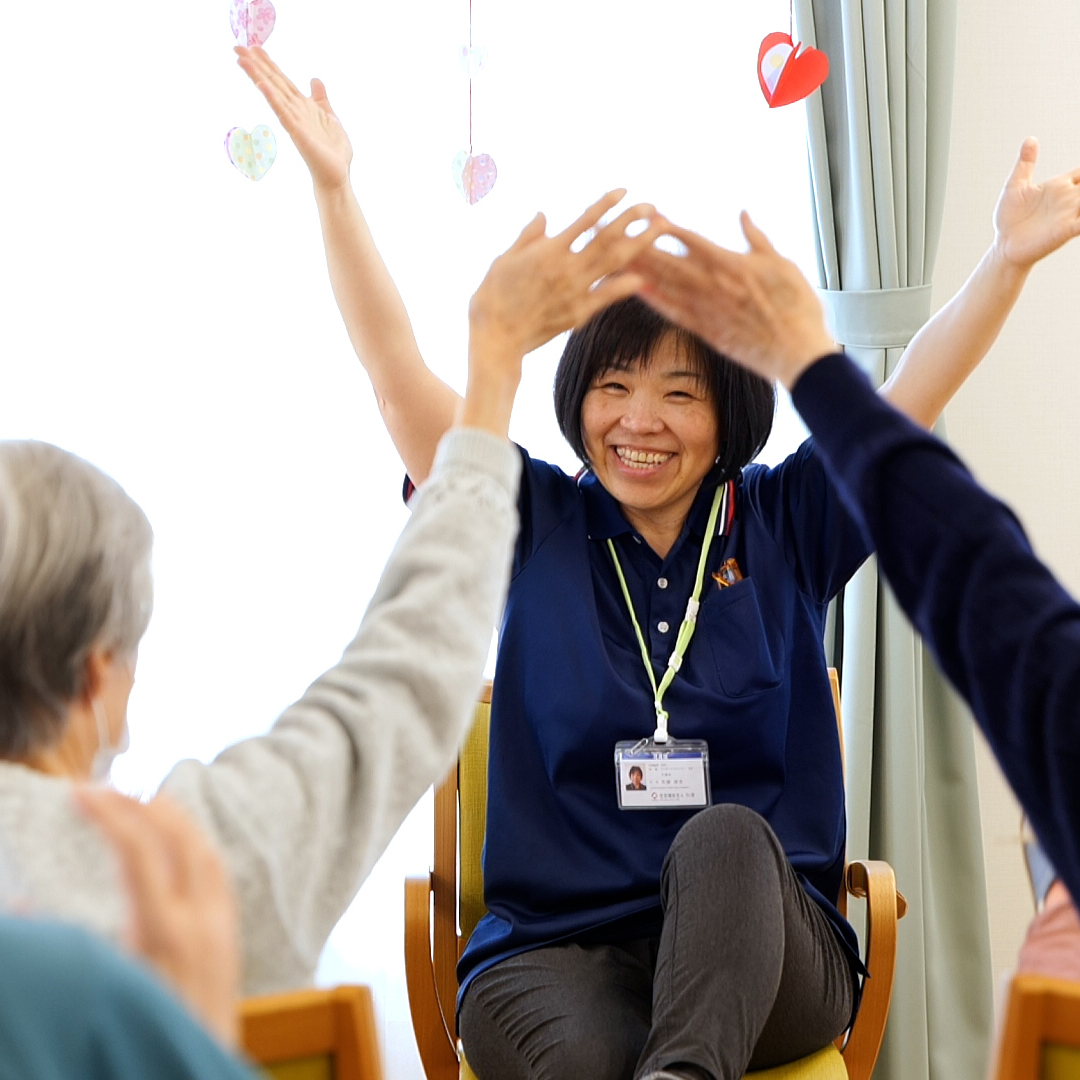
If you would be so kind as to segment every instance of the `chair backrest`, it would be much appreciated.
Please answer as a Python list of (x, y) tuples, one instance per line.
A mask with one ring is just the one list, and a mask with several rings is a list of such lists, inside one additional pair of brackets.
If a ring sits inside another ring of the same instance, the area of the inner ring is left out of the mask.
[(1080, 984), (1030, 975), (1013, 978), (1000, 1038), (994, 1075), (997, 1080), (1080, 1080)]
[(249, 1057), (273, 1080), (383, 1080), (371, 991), (365, 986), (341, 986), (326, 990), (304, 990), (289, 993), (246, 998), (240, 1006), (241, 1045)]

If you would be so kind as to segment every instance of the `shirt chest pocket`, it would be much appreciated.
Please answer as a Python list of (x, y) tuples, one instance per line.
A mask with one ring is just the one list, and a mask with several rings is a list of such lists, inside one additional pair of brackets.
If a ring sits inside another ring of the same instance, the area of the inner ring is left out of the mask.
[(742, 698), (774, 689), (780, 685), (784, 651), (781, 627), (766, 623), (754, 580), (747, 578), (711, 597), (702, 604), (699, 616), (699, 629), (716, 666), (717, 676), (723, 693), (732, 698)]

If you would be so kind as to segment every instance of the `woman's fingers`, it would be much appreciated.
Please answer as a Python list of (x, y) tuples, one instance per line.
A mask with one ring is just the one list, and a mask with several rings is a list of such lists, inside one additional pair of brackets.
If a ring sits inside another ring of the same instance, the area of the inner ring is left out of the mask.
[(577, 319), (575, 328), (583, 324), (607, 307), (639, 292), (645, 283), (645, 279), (641, 274), (631, 271), (611, 275), (599, 283), (588, 295)]
[[(600, 277), (624, 267), (636, 254), (652, 245), (665, 229), (666, 222), (651, 204), (639, 204), (627, 209), (612, 221), (598, 230), (596, 234), (578, 254), (594, 273), (594, 277)], [(629, 228), (639, 222), (645, 223), (645, 228), (634, 234), (627, 233)]]
[(118, 855), (132, 902), (134, 948), (141, 952), (147, 947), (147, 938), (153, 936), (154, 914), (169, 904), (174, 886), (174, 877), (172, 861), (160, 834), (155, 829), (145, 827), (148, 808), (113, 791), (87, 787), (75, 789), (75, 798), (78, 806), (106, 835)]
[(524, 228), (511, 246), (510, 251), (519, 250), (545, 234), (546, 228), (546, 218), (542, 212), (538, 212), (534, 217)]
[(568, 247), (584, 233), (595, 226), (607, 212), (619, 203), (626, 194), (626, 189), (621, 188), (612, 190), (595, 202), (573, 223), (553, 238), (562, 242)]
[(748, 213), (744, 210), (740, 214), (740, 224), (744, 235), (752, 251), (764, 254), (773, 255), (777, 254), (773, 246), (764, 232), (754, 224)]
[(329, 115), (336, 119), (336, 115), (329, 101), (325, 86), (321, 80), (317, 78), (310, 79), (311, 91), (311, 100), (320, 108)]
[(262, 48), (257, 46), (245, 49), (239, 46), (234, 49), (240, 59), (248, 61), (248, 65), (258, 73), (259, 80), (269, 82), (285, 99), (305, 97), (301, 91), (284, 73)]

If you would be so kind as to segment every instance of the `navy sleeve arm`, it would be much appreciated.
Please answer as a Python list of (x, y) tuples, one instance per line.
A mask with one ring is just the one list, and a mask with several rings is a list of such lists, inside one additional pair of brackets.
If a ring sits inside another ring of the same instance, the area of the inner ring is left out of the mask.
[(835, 354), (820, 361), (801, 376), (792, 397), (836, 479), (842, 495), (878, 551), (880, 566), (906, 613), (932, 649), (947, 676), (966, 699), (1071, 895), (1080, 898), (1080, 608), (1036, 557), (1020, 525), (1009, 508), (983, 490), (948, 447), (892, 409), (846, 357)]
[(758, 518), (769, 523), (772, 537), (792, 571), (800, 589), (819, 602), (830, 601), (847, 582), (869, 554), (869, 546), (858, 524), (841, 498), (811, 438), (807, 440), (781, 464), (769, 469), (753, 466), (743, 471), (742, 497), (758, 506)]

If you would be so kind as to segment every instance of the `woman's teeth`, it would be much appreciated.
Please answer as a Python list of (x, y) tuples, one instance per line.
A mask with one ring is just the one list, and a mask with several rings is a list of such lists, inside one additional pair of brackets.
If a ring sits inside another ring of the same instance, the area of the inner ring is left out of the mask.
[(674, 454), (666, 452), (645, 452), (617, 446), (616, 451), (622, 463), (632, 468), (644, 469), (665, 463)]

